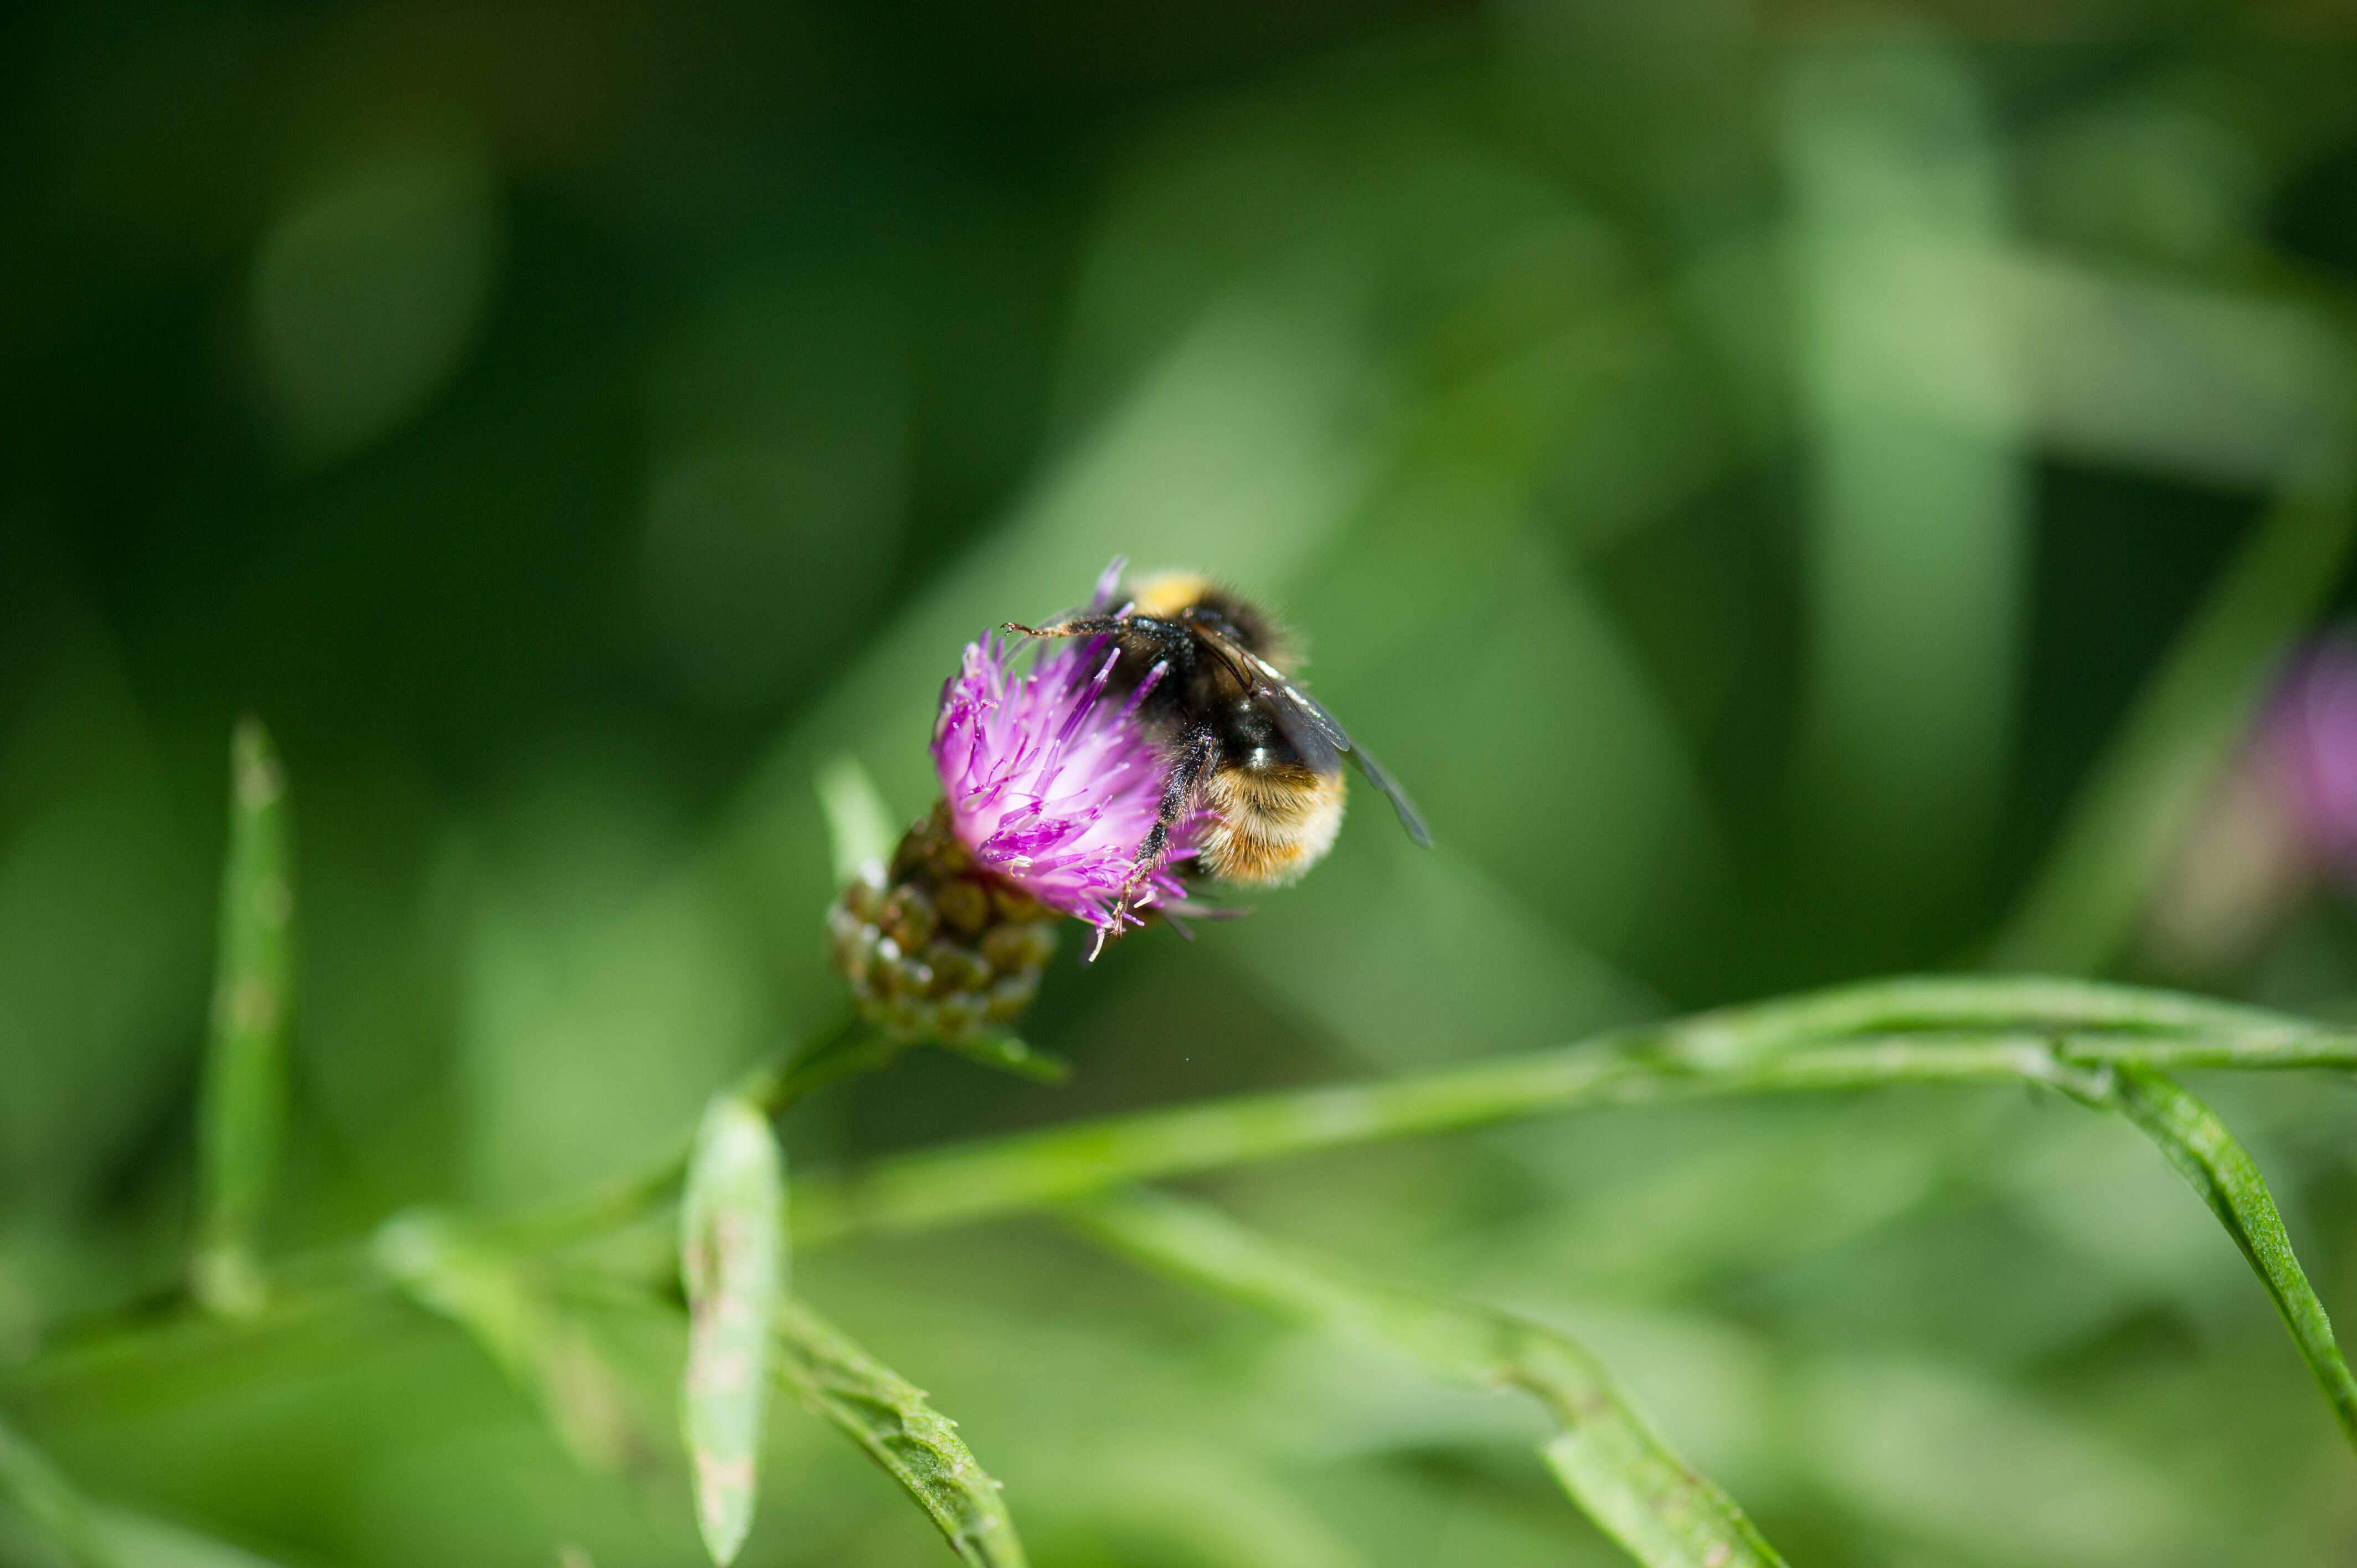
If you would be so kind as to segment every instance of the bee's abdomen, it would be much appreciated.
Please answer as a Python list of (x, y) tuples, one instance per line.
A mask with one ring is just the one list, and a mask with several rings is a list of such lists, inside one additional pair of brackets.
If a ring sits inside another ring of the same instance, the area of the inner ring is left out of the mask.
[(1347, 789), (1340, 770), (1324, 774), (1297, 763), (1264, 767), (1229, 766), (1215, 771), (1205, 788), (1205, 800), (1216, 818), (1198, 858), (1204, 867), (1222, 879), (1243, 884), (1280, 885), (1296, 879), (1326, 854), (1338, 834), (1344, 811)]

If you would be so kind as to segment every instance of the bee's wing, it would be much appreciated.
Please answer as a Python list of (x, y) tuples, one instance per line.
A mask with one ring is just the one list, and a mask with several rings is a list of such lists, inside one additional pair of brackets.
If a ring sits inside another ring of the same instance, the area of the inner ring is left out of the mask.
[(1292, 745), (1308, 758), (1331, 753), (1347, 755), (1371, 785), (1389, 799), (1407, 832), (1416, 843), (1428, 847), (1433, 843), (1428, 830), (1409, 796), (1315, 699), (1298, 689), (1274, 666), (1220, 632), (1197, 623), (1194, 628), (1244, 682), (1254, 696), (1271, 714)]
[(1347, 747), (1347, 753), (1371, 786), (1385, 795), (1394, 806), (1403, 826), (1415, 843), (1429, 848), (1433, 842), (1429, 830), (1405, 790), (1394, 780), (1363, 747), (1354, 744)]

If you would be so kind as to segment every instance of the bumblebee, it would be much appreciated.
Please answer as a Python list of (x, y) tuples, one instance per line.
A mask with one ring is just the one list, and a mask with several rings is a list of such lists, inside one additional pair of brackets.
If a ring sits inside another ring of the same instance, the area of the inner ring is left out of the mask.
[(1138, 583), (1130, 602), (1114, 614), (1075, 616), (1042, 628), (1006, 622), (1004, 630), (1031, 638), (1102, 637), (1119, 650), (1110, 684), (1135, 700), (1138, 717), (1163, 750), (1168, 767), (1156, 822), (1137, 849), (1130, 892), (1162, 862), (1173, 827), (1196, 807), (1207, 808), (1213, 821), (1196, 856), (1198, 867), (1221, 880), (1250, 886), (1280, 886), (1295, 881), (1328, 852), (1339, 832), (1346, 800), (1344, 757), (1391, 801), (1408, 834), (1428, 846), (1430, 834), (1408, 797), (1321, 705), (1291, 681), (1286, 639), (1271, 615), (1198, 574), (1168, 573)]

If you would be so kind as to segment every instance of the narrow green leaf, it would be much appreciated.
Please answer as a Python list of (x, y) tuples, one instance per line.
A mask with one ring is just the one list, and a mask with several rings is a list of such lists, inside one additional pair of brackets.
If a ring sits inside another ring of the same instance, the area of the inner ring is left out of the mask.
[(2348, 1031), (2262, 1008), (2190, 993), (2036, 973), (1910, 975), (1872, 980), (1716, 1009), (1657, 1027), (1653, 1032), (1680, 1054), (1713, 1062), (1770, 1051), (1804, 1041), (1900, 1030), (1992, 1028), (2110, 1031), (2146, 1037), (2190, 1031), (2231, 1032), (2239, 1036), (2348, 1037)]
[(2287, 489), (2255, 532), (2178, 640), (2092, 774), (2048, 856), (2004, 929), (1992, 956), (1995, 964), (2081, 972), (2099, 972), (2117, 957), (2157, 881), (2198, 810), (2282, 650), (2338, 582), (2357, 521), (2345, 479), (2337, 472)]
[(129, 1559), (115, 1549), (100, 1522), (99, 1513), (61, 1469), (40, 1449), (4, 1421), (0, 1421), (0, 1492), (79, 1568), (128, 1568)]
[(1478, 1387), (1517, 1387), (1541, 1400), (1561, 1429), (1541, 1450), (1570, 1497), (1596, 1523), (1647, 1568), (1773, 1568), (1784, 1562), (1730, 1498), (1676, 1455), (1622, 1396), (1592, 1355), (1567, 1335), (1504, 1312), (1419, 1295), (1359, 1278), (1350, 1271), (1257, 1235), (1207, 1207), (1134, 1189), (1074, 1207), (1069, 1212), (1083, 1230), (1154, 1266), (1285, 1316), (1386, 1342)]
[(257, 1233), (277, 1171), (285, 1111), (285, 1047), (293, 981), (291, 852), (284, 771), (264, 726), (249, 716), (232, 733), (229, 843), (222, 881), (215, 993), (199, 1110), (199, 1216), (190, 1273), (192, 1291), (208, 1308), (244, 1316), (261, 1309), (266, 1295), (257, 1260)]
[(689, 1344), (682, 1387), (683, 1422), (694, 1471), (699, 1528), (709, 1553), (723, 1568), (734, 1559), (751, 1526), (757, 1500), (759, 1455), (766, 1411), (772, 1318), (784, 1284), (784, 1189), (782, 1161), (766, 1113), (740, 1095), (722, 1094), (710, 1103), (698, 1131), (687, 1174), (681, 1221), (681, 1269), (690, 1316)]
[(856, 757), (846, 753), (834, 758), (820, 770), (816, 783), (829, 833), (836, 886), (864, 877), (880, 886), (899, 835), (888, 805), (869, 774)]
[(973, 1568), (1025, 1568), (1027, 1559), (998, 1483), (979, 1466), (950, 1421), (928, 1404), (926, 1393), (878, 1362), (802, 1303), (789, 1298), (775, 1315), (779, 1344), (778, 1375), (809, 1410), (834, 1423), (868, 1454), (927, 1512), (958, 1556)]
[(379, 1267), (421, 1305), (464, 1326), (509, 1378), (537, 1399), (559, 1443), (576, 1462), (592, 1471), (609, 1472), (629, 1467), (651, 1453), (652, 1444), (622, 1395), (619, 1378), (587, 1334), (565, 1316), (552, 1295), (500, 1249), (440, 1214), (419, 1210), (398, 1215), (380, 1227), (372, 1246)]
[(2266, 1183), (2245, 1150), (2208, 1107), (2166, 1074), (2137, 1063), (2120, 1063), (2116, 1070), (2115, 1103), (2158, 1146), (2213, 1211), (2259, 1277), (2352, 1443), (2357, 1444), (2357, 1383), (2338, 1345), (2327, 1313), (2301, 1268)]

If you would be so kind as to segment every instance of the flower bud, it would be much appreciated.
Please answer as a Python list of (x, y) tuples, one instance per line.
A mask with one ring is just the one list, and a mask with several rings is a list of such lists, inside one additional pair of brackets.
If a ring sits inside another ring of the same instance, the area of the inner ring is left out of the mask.
[(848, 982), (862, 1018), (884, 1033), (901, 1040), (964, 1042), (1017, 1017), (1036, 996), (1044, 965), (1055, 951), (1058, 912), (981, 868), (955, 836), (945, 801), (907, 832), (892, 858), (888, 886), (855, 879), (829, 911), (828, 932), (834, 965)]

